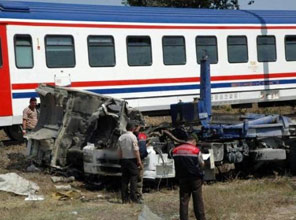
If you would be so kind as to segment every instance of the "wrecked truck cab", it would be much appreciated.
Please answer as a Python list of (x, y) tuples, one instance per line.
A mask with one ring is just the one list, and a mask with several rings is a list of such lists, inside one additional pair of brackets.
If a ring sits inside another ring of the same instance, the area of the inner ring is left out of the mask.
[[(95, 149), (109, 149), (113, 151), (117, 149), (117, 142), (120, 135), (124, 132), (128, 120), (132, 120), (144, 124), (143, 118), (141, 114), (138, 110), (128, 107), (127, 102), (121, 99), (117, 99), (107, 96), (80, 90), (62, 87), (45, 85), (40, 85), (36, 90), (39, 95), (41, 103), (40, 112), (40, 117), (37, 125), (33, 132), (29, 133), (26, 137), (28, 140), (28, 155), (38, 164), (62, 169), (72, 167), (83, 170), (83, 147), (88, 146), (90, 142)], [(118, 156), (115, 160), (119, 160)]]

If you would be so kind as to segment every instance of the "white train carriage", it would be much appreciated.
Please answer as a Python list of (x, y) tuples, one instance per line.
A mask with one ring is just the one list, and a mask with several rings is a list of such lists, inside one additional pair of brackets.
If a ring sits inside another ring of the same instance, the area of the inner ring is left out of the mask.
[(296, 95), (296, 11), (259, 11), (153, 8), (65, 4), (0, 1), (0, 36), (1, 40), (0, 97), (0, 127), (12, 128), (10, 126), (21, 124), (22, 118), (22, 110), (28, 105), (29, 97), (36, 96), (35, 89), (39, 83), (62, 84), (77, 88), (110, 95), (128, 100), (130, 105), (145, 111), (166, 110), (170, 104), (180, 101), (190, 101), (199, 95), (199, 60), (204, 54), (208, 55), (211, 62), (212, 98), (214, 105), (223, 104), (236, 104), (273, 101), (294, 100)]

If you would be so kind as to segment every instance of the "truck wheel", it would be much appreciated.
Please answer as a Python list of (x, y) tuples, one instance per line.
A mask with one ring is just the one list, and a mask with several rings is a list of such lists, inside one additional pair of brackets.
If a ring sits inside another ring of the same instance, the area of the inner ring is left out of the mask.
[(21, 127), (20, 125), (11, 125), (13, 126), (5, 127), (5, 132), (11, 140), (18, 141), (22, 141), (24, 140), (22, 132)]
[(296, 145), (292, 145), (291, 147), (290, 145), (289, 161), (289, 166), (292, 174), (295, 175), (296, 175)]

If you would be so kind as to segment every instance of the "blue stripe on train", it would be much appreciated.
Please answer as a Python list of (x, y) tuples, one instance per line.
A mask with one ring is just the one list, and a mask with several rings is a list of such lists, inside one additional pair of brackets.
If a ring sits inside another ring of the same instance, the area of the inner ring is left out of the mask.
[[(121, 88), (99, 89), (89, 89), (86, 91), (108, 95), (109, 94), (128, 93), (132, 93), (155, 92), (176, 91), (185, 90), (189, 90), (200, 89), (200, 85), (198, 84), (193, 84), (189, 85), (185, 85), (165, 86), (143, 87), (137, 87)], [(277, 85), (288, 84), (296, 84), (296, 79), (291, 79), (293, 80), (279, 80), (265, 81), (245, 82), (241, 82), (219, 83), (215, 83), (211, 84), (212, 88), (227, 88), (236, 87), (259, 86)], [(16, 93), (17, 92), (13, 93), (13, 97), (14, 99), (25, 98), (36, 97), (38, 93), (34, 92), (26, 92)]]
[(122, 22), (158, 23), (182, 23), (198, 24), (202, 23), (209, 24), (259, 24), (263, 25), (270, 24), (296, 24), (296, 16), (295, 11), (289, 10), (284, 11), (276, 10), (258, 10), (254, 11), (242, 10), (224, 10), (202, 9), (179, 8), (147, 7), (131, 7), (109, 6), (78, 4), (60, 4), (40, 2), (24, 2), (0, 1), (1, 10), (0, 17), (3, 18), (29, 19), (42, 20), (57, 20), (80, 21)]

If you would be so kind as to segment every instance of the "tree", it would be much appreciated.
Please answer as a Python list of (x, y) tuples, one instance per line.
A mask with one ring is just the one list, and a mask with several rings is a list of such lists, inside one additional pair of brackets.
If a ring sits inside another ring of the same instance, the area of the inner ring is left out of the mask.
[(148, 6), (153, 7), (155, 6), (166, 7), (193, 8), (204, 8), (225, 9), (239, 9), (239, 7), (238, 0), (127, 0), (127, 3), (132, 6)]

